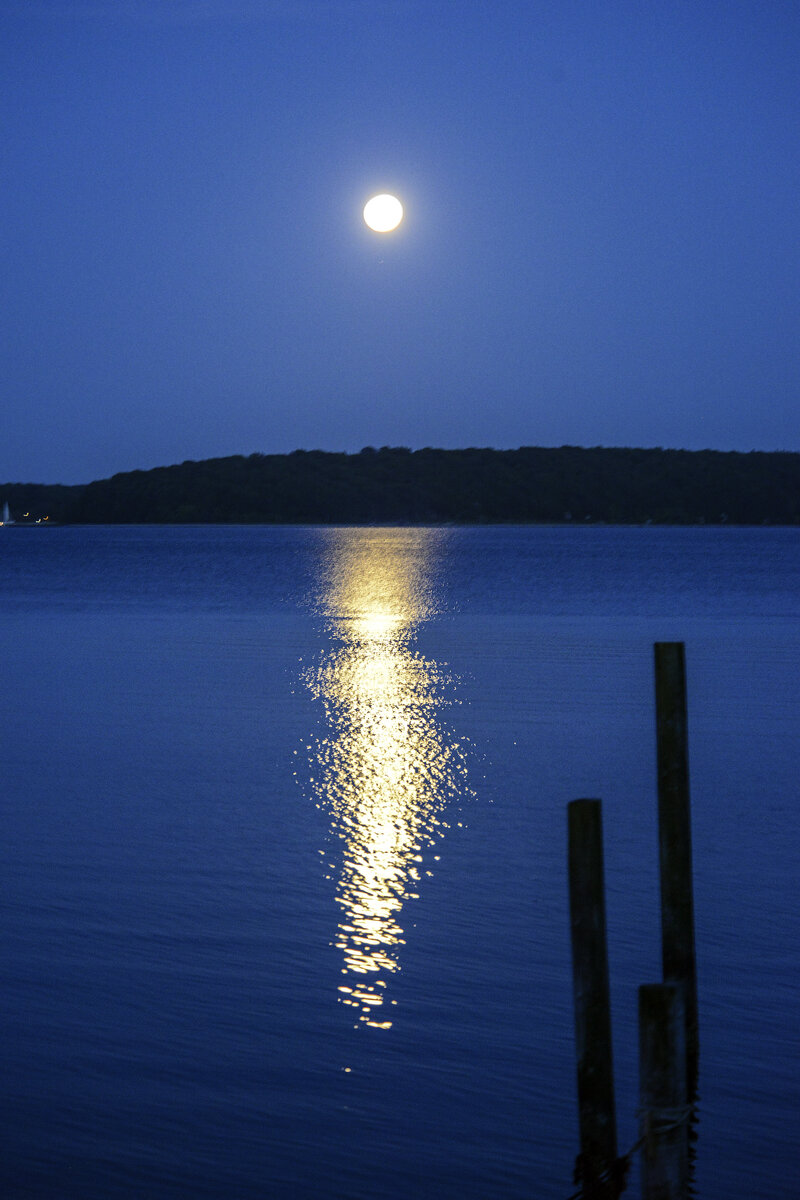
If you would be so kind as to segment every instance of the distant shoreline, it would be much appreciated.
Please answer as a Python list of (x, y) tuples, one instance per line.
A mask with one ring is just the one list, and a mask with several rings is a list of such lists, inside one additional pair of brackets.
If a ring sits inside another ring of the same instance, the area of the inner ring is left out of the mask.
[(284, 455), (240, 455), (122, 473), (84, 485), (0, 484), (0, 503), (8, 503), (13, 517), (25, 513), (25, 525), (47, 516), (51, 524), (434, 525), (742, 525), (794, 526), (800, 524), (800, 454), (792, 452), (721, 452), (563, 446), (559, 448), (524, 447), (507, 451), (484, 449), (412, 451), (402, 447), (367, 448), (356, 454), (303, 450)]
[[(504, 528), (573, 529), (590, 529), (606, 528), (651, 530), (668, 529), (681, 529), (692, 530), (795, 529), (800, 527), (800, 522), (702, 522), (605, 521), (595, 520), (581, 522), (555, 521), (525, 521), (517, 520), (482, 522), (388, 521), (384, 522), (326, 521), (251, 521), (218, 520), (214, 521), (121, 521), (111, 522), (89, 521), (54, 521), (34, 527), (56, 529), (79, 528), (218, 528), (245, 529), (251, 528), (320, 529), (500, 529)], [(20, 528), (15, 524), (8, 528)]]

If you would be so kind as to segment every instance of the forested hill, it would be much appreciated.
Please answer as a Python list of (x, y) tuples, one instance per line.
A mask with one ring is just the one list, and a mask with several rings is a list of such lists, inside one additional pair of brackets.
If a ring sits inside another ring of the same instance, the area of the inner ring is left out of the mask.
[(800, 454), (779, 452), (693, 452), (655, 449), (525, 447), (514, 451), (369, 448), (355, 454), (297, 451), (287, 455), (232, 456), (121, 474), (77, 488), (19, 484), (0, 486), (0, 503), (7, 499), (14, 514), (47, 507), (53, 520), (83, 523), (507, 523), (550, 522), (800, 524)]

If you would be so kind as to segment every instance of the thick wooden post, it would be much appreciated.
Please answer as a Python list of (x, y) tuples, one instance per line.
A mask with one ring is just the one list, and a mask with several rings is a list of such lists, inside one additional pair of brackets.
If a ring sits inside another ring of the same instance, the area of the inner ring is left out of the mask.
[(655, 643), (655, 669), (659, 830), (663, 981), (680, 985), (684, 992), (686, 1028), (687, 1081), (690, 1098), (696, 1093), (699, 1051), (693, 898), (685, 659), (683, 643)]
[(601, 805), (599, 800), (581, 799), (568, 803), (568, 857), (579, 1115), (582, 1177), (588, 1184), (617, 1159), (617, 1144), (613, 1080), (613, 1071), (604, 889)]
[(655, 984), (639, 987), (640, 1091), (642, 1150), (642, 1200), (686, 1200), (689, 1186), (688, 1117), (686, 1082), (685, 1009), (681, 985)]

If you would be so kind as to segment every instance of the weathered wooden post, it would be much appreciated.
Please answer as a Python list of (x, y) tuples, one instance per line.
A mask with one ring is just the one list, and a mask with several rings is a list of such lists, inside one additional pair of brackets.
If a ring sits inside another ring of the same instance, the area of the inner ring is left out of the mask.
[(684, 643), (655, 643), (655, 666), (658, 794), (663, 980), (683, 987), (686, 1027), (687, 1085), (690, 1098), (696, 1094), (699, 1051), (693, 900), (687, 716)]
[(685, 1009), (682, 986), (673, 984), (652, 984), (639, 987), (640, 1097), (642, 1148), (642, 1200), (687, 1200), (689, 1177), (687, 1088), (686, 1083)]
[(599, 800), (579, 799), (568, 803), (568, 859), (580, 1139), (581, 1146), (580, 1173), (585, 1185), (584, 1194), (591, 1194), (602, 1172), (609, 1168), (617, 1157), (617, 1145), (614, 1092), (604, 886), (601, 805)]

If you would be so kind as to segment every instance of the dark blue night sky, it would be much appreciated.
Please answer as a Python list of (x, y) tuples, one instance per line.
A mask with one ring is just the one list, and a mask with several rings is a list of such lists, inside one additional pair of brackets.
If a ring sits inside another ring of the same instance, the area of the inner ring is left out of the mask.
[[(0, 5), (3, 146), (0, 227), (2, 312), (0, 480), (79, 483), (120, 471), (227, 454), (390, 445), (424, 446), (615, 445), (800, 450), (800, 262), (800, 9), (795, 3), (688, 0), (523, 3), (239, 0), (30, 0)], [(407, 217), (395, 235), (370, 234), (360, 216), (366, 198), (385, 189), (401, 197)]]

